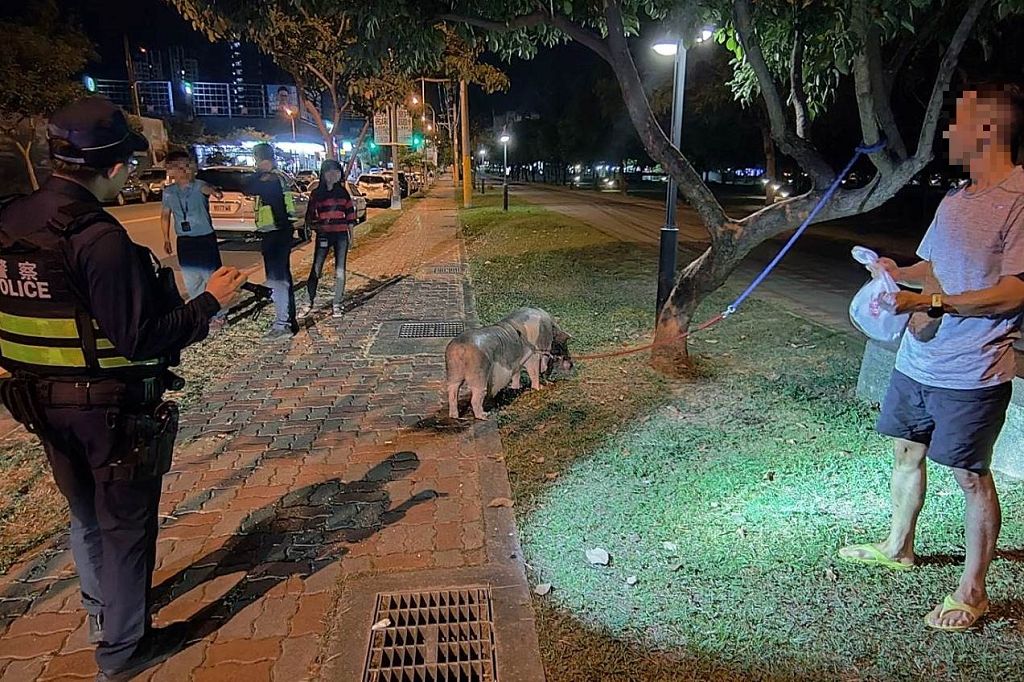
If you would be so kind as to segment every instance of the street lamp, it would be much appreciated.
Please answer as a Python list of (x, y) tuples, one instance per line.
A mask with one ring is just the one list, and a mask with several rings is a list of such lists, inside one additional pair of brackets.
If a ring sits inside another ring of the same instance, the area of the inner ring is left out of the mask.
[[(662, 309), (674, 285), (678, 251), (678, 228), (676, 224), (676, 209), (678, 188), (674, 178), (669, 172), (666, 198), (665, 223), (661, 230), (657, 297), (656, 302), (656, 317), (660, 315)], [(681, 148), (681, 129), (684, 100), (687, 47), (683, 41), (676, 37), (661, 38), (651, 46), (654, 52), (663, 56), (674, 56), (674, 74), (673, 97), (671, 115), (671, 140), (676, 150)], [(712, 37), (713, 31), (709, 28), (704, 28), (698, 35), (696, 42), (703, 43)]]
[(288, 118), (290, 119), (291, 125), (293, 142), (297, 141), (296, 140), (296, 134), (295, 117), (297, 113), (297, 110), (289, 106), (284, 106), (283, 110)]
[(499, 139), (503, 146), (503, 210), (508, 211), (508, 178), (509, 172), (507, 160), (507, 154), (508, 144), (511, 139), (508, 133), (503, 131), (503, 132)]

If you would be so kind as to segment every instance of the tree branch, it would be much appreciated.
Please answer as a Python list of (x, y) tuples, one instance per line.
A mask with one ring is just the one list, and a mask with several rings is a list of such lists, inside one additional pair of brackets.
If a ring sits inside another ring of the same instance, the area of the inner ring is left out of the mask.
[(334, 85), (321, 71), (309, 63), (304, 63), (303, 66), (315, 76), (329, 89), (333, 89)]
[[(878, 112), (883, 108), (887, 108), (888, 103), (880, 104), (876, 97), (884, 96), (884, 90), (876, 90), (872, 77), (870, 59), (870, 42), (878, 36), (872, 31), (865, 0), (857, 0), (852, 7), (852, 26), (861, 43), (861, 49), (854, 55), (853, 64), (854, 86), (861, 131), (861, 136), (864, 144), (875, 145), (882, 137)], [(891, 173), (894, 163), (885, 150), (870, 155), (870, 159), (881, 174), (885, 175)]]
[(900, 161), (905, 160), (908, 155), (905, 143), (896, 121), (891, 105), (891, 86), (887, 81), (883, 65), (880, 30), (877, 25), (867, 25), (864, 39), (867, 75), (874, 98), (873, 110), (879, 124), (887, 139), (887, 153)]
[(803, 85), (803, 57), (805, 44), (803, 34), (797, 25), (794, 31), (794, 42), (791, 56), (790, 77), (791, 99), (795, 116), (795, 131), (797, 136), (803, 139), (807, 138), (808, 109), (806, 102), (806, 95)]
[(606, 61), (610, 61), (608, 50), (603, 41), (598, 35), (569, 20), (568, 18), (542, 10), (524, 15), (505, 21), (501, 21), (451, 14), (438, 15), (435, 20), (453, 23), (460, 23), (494, 32), (509, 32), (523, 28), (532, 28), (543, 24), (558, 29), (589, 49)]
[(906, 62), (913, 53), (929, 42), (947, 16), (950, 8), (955, 7), (957, 3), (942, 3), (940, 8), (932, 14), (923, 28), (915, 31), (912, 39), (906, 39), (900, 42), (899, 46), (884, 68), (887, 92), (891, 92), (896, 77)]
[(775, 82), (768, 68), (753, 28), (752, 14), (750, 0), (735, 0), (733, 7), (734, 23), (746, 56), (754, 71), (768, 112), (773, 137), (783, 152), (795, 159), (802, 169), (810, 175), (815, 186), (819, 188), (827, 186), (834, 178), (835, 172), (810, 142), (799, 138), (788, 128), (784, 107)]
[(924, 164), (931, 160), (935, 134), (937, 128), (944, 99), (952, 78), (960, 53), (988, 0), (971, 0), (941, 60), (928, 104), (925, 113), (914, 159), (917, 163)]
[(657, 121), (652, 110), (627, 42), (618, 0), (608, 0), (604, 10), (608, 28), (608, 47), (609, 61), (618, 79), (629, 115), (648, 152), (677, 180), (683, 196), (693, 206), (700, 216), (713, 241), (732, 238), (730, 233), (722, 229), (728, 219), (721, 205), (679, 149), (675, 148)]

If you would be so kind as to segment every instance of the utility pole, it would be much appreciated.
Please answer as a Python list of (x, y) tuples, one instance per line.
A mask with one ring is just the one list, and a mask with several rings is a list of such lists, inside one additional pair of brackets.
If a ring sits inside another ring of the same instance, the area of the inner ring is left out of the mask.
[(461, 146), (462, 171), (463, 203), (463, 208), (472, 208), (472, 178), (471, 159), (469, 155), (469, 120), (468, 87), (467, 80), (460, 80), (461, 126), (462, 135)]
[(397, 105), (389, 105), (389, 125), (391, 133), (390, 138), (391, 146), (392, 172), (391, 176), (392, 180), (392, 188), (391, 209), (395, 209), (400, 210), (402, 206), (402, 199), (399, 175), (397, 127)]
[(130, 88), (135, 116), (141, 116), (141, 107), (133, 61), (131, 55), (129, 42), (126, 33), (123, 37), (123, 41), (126, 64), (126, 67)]
[(450, 111), (451, 120), (452, 152), (453, 182), (456, 189), (459, 188), (461, 180), (461, 158), (458, 141), (460, 136), (458, 127), (460, 118), (460, 113), (458, 109), (458, 103), (453, 95)]

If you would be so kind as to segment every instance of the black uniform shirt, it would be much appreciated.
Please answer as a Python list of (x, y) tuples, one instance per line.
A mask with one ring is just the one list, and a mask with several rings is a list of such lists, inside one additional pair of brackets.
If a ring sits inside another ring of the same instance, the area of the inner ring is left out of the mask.
[[(206, 293), (164, 314), (151, 266), (138, 256), (138, 247), (132, 242), (124, 228), (108, 215), (71, 236), (71, 257), (86, 290), (86, 306), (119, 353), (133, 361), (148, 360), (168, 355), (205, 338), (209, 331), (209, 320), (221, 308), (213, 294)], [(7, 206), (3, 212), (3, 225), (12, 237), (32, 234), (35, 230), (49, 229), (46, 225), (61, 207), (76, 203), (100, 205), (94, 195), (82, 186), (63, 178), (51, 177), (40, 190)]]

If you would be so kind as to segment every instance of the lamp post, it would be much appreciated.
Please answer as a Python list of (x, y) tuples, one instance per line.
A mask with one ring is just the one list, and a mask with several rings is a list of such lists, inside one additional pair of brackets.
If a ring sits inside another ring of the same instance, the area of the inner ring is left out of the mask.
[[(678, 244), (678, 228), (676, 224), (676, 211), (678, 187), (673, 176), (669, 173), (666, 200), (665, 223), (660, 232), (660, 247), (656, 312), (656, 320), (674, 285), (677, 266)], [(681, 148), (681, 129), (684, 100), (687, 47), (682, 40), (674, 37), (657, 41), (651, 48), (661, 56), (675, 56), (673, 95), (671, 118), (671, 140), (676, 150)], [(711, 38), (713, 32), (706, 27), (700, 32), (697, 42), (703, 42)]]
[(293, 142), (297, 141), (296, 140), (296, 133), (295, 118), (297, 110), (289, 106), (285, 106), (283, 109), (287, 117), (290, 119), (291, 125)]
[(486, 149), (481, 148), (478, 153), (480, 157), (480, 166), (479, 164), (480, 171), (479, 173), (481, 181), (481, 190), (482, 194), (485, 193), (485, 187), (484, 164), (485, 166), (487, 152)]
[(503, 210), (508, 211), (508, 178), (509, 172), (507, 160), (507, 154), (508, 144), (511, 138), (507, 132), (503, 132), (499, 139), (503, 146)]

